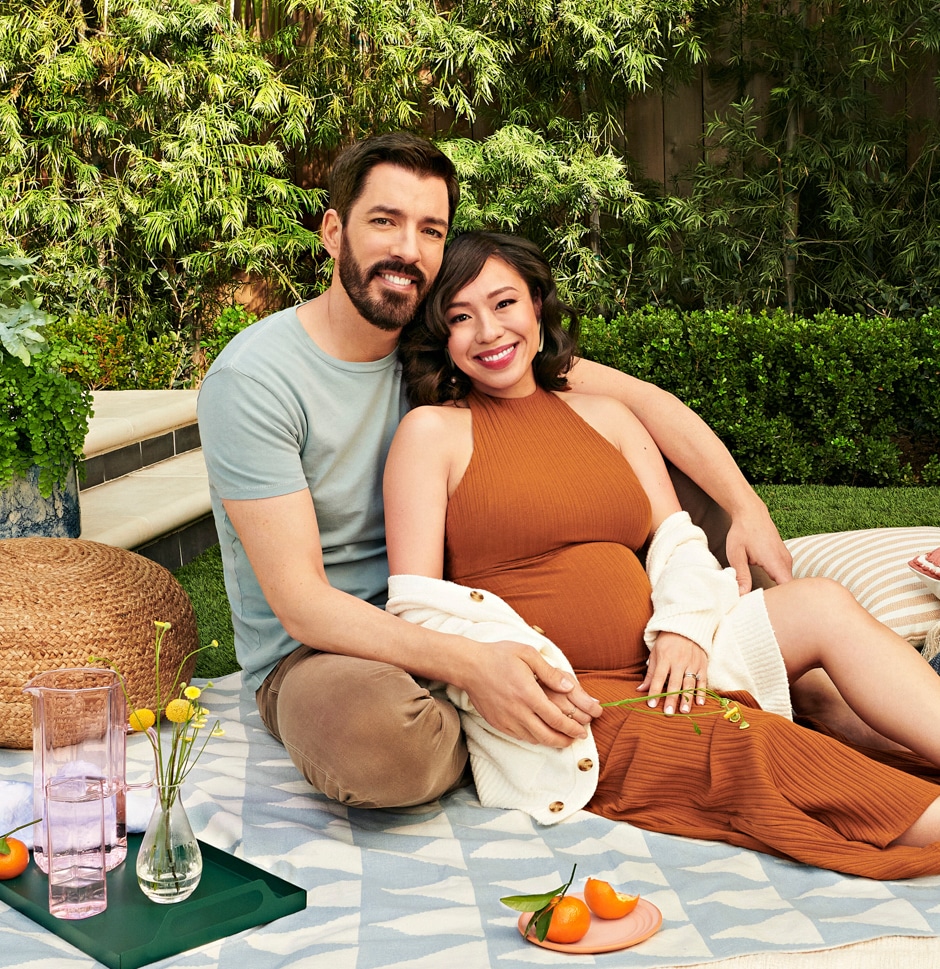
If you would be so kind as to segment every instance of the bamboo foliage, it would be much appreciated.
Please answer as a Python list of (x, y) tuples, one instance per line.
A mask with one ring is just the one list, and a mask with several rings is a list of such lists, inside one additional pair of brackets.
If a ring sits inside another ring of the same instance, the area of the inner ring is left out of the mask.
[[(914, 78), (935, 61), (940, 47), (940, 8), (933, 2), (880, 3), (863, 0), (823, 3), (769, 0), (736, 4), (736, 28), (718, 44), (717, 34), (726, 25), (702, 26), (703, 41), (714, 53), (709, 61), (711, 76), (737, 85), (738, 97), (706, 124), (705, 135), (711, 150), (692, 174), (687, 194), (662, 196), (644, 263), (652, 290), (710, 305), (779, 306), (808, 312), (824, 307), (881, 314), (919, 312), (940, 302), (940, 265), (935, 258), (940, 239), (940, 186), (932, 159), (940, 146), (940, 112), (934, 87), (931, 111), (918, 117), (906, 91)], [(753, 92), (761, 87), (768, 93), (760, 101)]]
[(617, 221), (642, 214), (648, 206), (638, 192), (622, 152), (621, 105), (629, 95), (660, 81), (666, 62), (674, 72), (698, 62), (703, 55), (691, 13), (711, 4), (681, 0), (507, 0), (498, 4), (482, 0), (444, 4), (424, 0), (287, 0), (282, 10), (300, 36), (299, 54), (284, 65), (291, 82), (303, 88), (319, 106), (316, 128), (309, 133), (308, 152), (321, 159), (344, 144), (378, 131), (409, 127), (429, 133), (454, 158), (464, 182), (464, 200), (457, 216), (457, 228), (486, 225), (523, 232), (542, 244), (556, 262), (566, 292), (591, 298), (611, 268), (612, 255), (600, 229), (602, 220)]
[[(373, 132), (407, 128), (432, 136), (457, 163), (465, 189), (456, 227), (491, 226), (522, 232), (543, 245), (556, 265), (566, 295), (588, 309), (654, 301), (696, 305), (781, 305), (806, 311), (825, 306), (868, 312), (913, 311), (940, 302), (940, 200), (934, 156), (940, 141), (937, 112), (912, 115), (908, 79), (931, 68), (940, 49), (940, 9), (930, 0), (428, 0), (86, 0), (0, 0), (0, 246), (39, 257), (36, 273), (61, 312), (108, 313), (149, 329), (198, 334), (242, 278), (260, 275), (277, 285), (284, 301), (312, 294), (326, 277), (315, 233), (327, 168), (340, 148)], [(701, 161), (675, 186), (648, 181), (636, 158), (630, 108), (656, 90), (665, 98), (689, 82), (731, 92), (700, 130)]]
[(28, 4), (7, 4), (0, 12), (0, 76), (5, 87), (0, 109), (0, 244), (42, 254), (42, 273), (60, 308), (77, 307), (90, 314), (109, 313), (149, 325), (198, 326), (237, 271), (273, 273), (286, 288), (294, 288), (292, 266), (316, 247), (315, 236), (301, 225), (298, 216), (319, 207), (319, 193), (298, 188), (290, 179), (284, 150), (299, 143), (312, 122), (314, 105), (303, 92), (286, 84), (255, 44), (217, 3), (200, 0), (111, 0), (106, 26), (103, 6), (86, 7), (64, 0), (33, 0)]

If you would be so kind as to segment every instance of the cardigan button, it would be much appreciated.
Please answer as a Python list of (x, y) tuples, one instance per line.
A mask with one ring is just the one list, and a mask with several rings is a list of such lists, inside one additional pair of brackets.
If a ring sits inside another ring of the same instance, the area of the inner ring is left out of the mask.
[(560, 801), (553, 801), (549, 806), (549, 810), (553, 813), (558, 813), (564, 809), (564, 802)]
[(539, 626), (535, 624), (531, 624), (531, 628), (537, 633), (541, 635), (545, 635), (545, 631)]
[(470, 597), (473, 601), (478, 602), (482, 602), (484, 599), (484, 595), (480, 591), (474, 590), (470, 592)]
[(579, 770), (583, 772), (590, 771), (594, 766), (592, 758), (583, 758), (579, 760), (577, 765)]

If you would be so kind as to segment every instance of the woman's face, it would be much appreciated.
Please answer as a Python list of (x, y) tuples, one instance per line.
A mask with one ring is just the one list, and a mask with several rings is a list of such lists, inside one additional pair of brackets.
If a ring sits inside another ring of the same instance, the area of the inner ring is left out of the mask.
[(527, 283), (514, 269), (494, 255), (487, 260), (478, 276), (459, 291), (445, 310), (445, 319), (451, 330), (447, 346), (456, 367), (469, 377), (475, 389), (495, 397), (525, 397), (537, 389), (531, 364), (538, 350), (540, 335), (539, 321), (540, 301), (531, 297)]

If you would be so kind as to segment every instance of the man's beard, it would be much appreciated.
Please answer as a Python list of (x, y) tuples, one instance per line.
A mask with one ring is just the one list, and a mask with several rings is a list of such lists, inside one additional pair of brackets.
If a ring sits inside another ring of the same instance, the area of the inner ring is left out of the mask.
[[(339, 255), (339, 272), (340, 280), (352, 303), (363, 318), (376, 327), (384, 331), (396, 331), (410, 323), (427, 291), (426, 277), (414, 266), (391, 260), (384, 260), (373, 265), (368, 271), (364, 271), (347, 246), (342, 244)], [(416, 281), (414, 287), (407, 292), (399, 293), (386, 288), (381, 296), (369, 293), (369, 284), (381, 271), (414, 277)]]

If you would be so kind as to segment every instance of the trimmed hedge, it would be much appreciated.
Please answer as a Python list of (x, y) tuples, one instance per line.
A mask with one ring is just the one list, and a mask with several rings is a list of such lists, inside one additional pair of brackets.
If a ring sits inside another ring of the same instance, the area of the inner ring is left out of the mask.
[(698, 413), (726, 444), (751, 482), (875, 485), (940, 483), (940, 313), (937, 309), (916, 319), (870, 318), (823, 312), (811, 318), (792, 317), (783, 311), (750, 314), (736, 310), (683, 312), (649, 308), (612, 319), (590, 318), (582, 320), (581, 354), (654, 383), (676, 395)]

